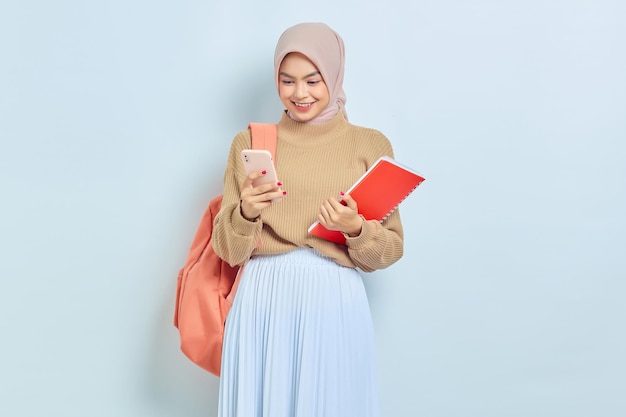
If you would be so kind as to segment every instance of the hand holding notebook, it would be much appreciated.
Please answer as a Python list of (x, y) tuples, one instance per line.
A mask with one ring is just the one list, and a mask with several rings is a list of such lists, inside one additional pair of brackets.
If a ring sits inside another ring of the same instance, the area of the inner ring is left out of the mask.
[[(368, 220), (377, 220), (381, 222), (393, 212), (404, 199), (424, 181), (424, 177), (410, 168), (400, 164), (391, 158), (385, 156), (378, 159), (355, 183), (352, 187), (346, 191), (357, 203), (359, 213)], [(323, 225), (316, 221), (309, 227), (308, 232), (313, 235), (340, 244), (345, 244), (346, 240), (342, 232), (327, 230)]]

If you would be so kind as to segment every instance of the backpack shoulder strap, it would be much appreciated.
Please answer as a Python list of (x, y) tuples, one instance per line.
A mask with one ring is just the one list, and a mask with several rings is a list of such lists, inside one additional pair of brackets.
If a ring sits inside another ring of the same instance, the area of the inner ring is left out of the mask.
[(271, 152), (275, 164), (276, 162), (277, 132), (277, 126), (274, 124), (254, 123), (250, 123), (249, 127), (251, 131), (252, 143), (252, 149), (265, 149)]

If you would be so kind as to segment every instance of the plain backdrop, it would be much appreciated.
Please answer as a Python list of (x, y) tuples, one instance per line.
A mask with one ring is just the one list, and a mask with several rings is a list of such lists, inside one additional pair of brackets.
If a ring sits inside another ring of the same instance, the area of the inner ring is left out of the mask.
[(282, 109), (273, 84), (273, 48), (283, 29), (303, 21), (325, 21), (343, 36), (347, 50), (345, 85), (350, 122), (378, 129), (392, 140), (397, 160), (420, 171), (428, 180), (400, 207), (405, 230), (405, 257), (392, 267), (364, 276), (375, 323), (382, 417), (616, 417), (626, 415), (626, 293), (626, 53), (626, 3), (620, 0), (341, 1), (293, 2), (274, 0), (261, 2), (165, 0), (53, 1), (23, 0), (0, 4), (0, 415), (14, 417), (195, 417), (216, 415), (218, 379), (196, 367), (181, 354), (172, 321), (176, 277), (207, 201), (220, 191), (227, 150), (234, 135), (251, 121), (276, 123)]

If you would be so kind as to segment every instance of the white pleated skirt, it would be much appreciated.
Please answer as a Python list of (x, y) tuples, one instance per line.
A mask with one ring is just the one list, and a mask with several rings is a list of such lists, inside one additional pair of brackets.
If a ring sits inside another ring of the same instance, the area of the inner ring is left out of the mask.
[(300, 249), (285, 254), (253, 257), (246, 265), (231, 309), (226, 321), (219, 395), (219, 417), (379, 417), (375, 370), (375, 355), (372, 322), (367, 298), (361, 277), (356, 270), (340, 266), (310, 249)]

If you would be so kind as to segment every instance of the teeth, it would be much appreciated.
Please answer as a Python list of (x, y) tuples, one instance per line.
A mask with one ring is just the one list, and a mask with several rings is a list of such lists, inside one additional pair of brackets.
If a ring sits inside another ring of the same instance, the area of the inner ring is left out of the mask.
[(311, 103), (294, 103), (296, 106), (301, 107), (309, 107), (313, 104)]

